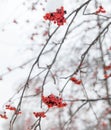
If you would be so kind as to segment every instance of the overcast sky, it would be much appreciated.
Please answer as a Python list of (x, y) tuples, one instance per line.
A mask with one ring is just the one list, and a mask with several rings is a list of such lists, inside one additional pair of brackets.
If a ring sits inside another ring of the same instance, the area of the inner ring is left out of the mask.
[[(32, 1), (28, 0), (0, 0), (0, 75), (5, 74), (3, 73), (8, 72), (8, 67), (13, 68), (21, 64), (22, 62), (26, 57), (27, 56), (21, 57), (20, 53), (23, 48), (27, 44), (31, 42), (27, 40), (27, 30), (30, 30), (31, 26), (31, 24), (29, 28), (28, 26), (24, 27), (25, 23), (25, 20), (30, 19), (32, 19), (34, 23), (35, 22), (41, 20), (39, 19), (43, 16), (43, 12), (39, 8), (38, 6), (38, 12), (36, 15), (34, 14), (36, 17), (35, 21), (30, 12), (27, 8), (28, 6), (30, 9), (30, 5)], [(7, 74), (8, 75), (2, 77), (1, 76), (2, 80), (0, 80), (0, 110), (1, 114), (3, 112), (3, 108), (2, 107), (7, 100), (13, 95), (13, 89), (15, 84), (16, 87), (17, 83), (16, 81), (20, 78), (20, 74), (18, 77), (19, 71), (16, 75), (16, 71), (15, 73)], [(46, 11), (53, 11), (58, 7), (59, 7), (63, 5), (63, 0), (57, 2), (57, 0), (53, 1), (53, 3), (52, 4), (52, 0), (49, 0), (46, 9)], [(3, 130), (2, 125), (3, 119), (0, 119), (0, 130)], [(12, 21), (16, 20), (19, 24), (20, 25), (17, 25)], [(30, 58), (30, 53), (29, 56)]]
[[(38, 7), (38, 12), (37, 14), (33, 13), (33, 17), (29, 10), (26, 8), (31, 6), (30, 5), (32, 1), (30, 0), (0, 0), (0, 75), (1, 75), (6, 72), (8, 72), (8, 67), (12, 67), (13, 68), (21, 64), (26, 58), (27, 57), (31, 57), (32, 54), (30, 53), (23, 55), (23, 51), (26, 45), (28, 45), (32, 42), (28, 39), (28, 33), (29, 35), (32, 27), (31, 23), (30, 26), (25, 23), (26, 20), (29, 19), (36, 23), (38, 21), (43, 17), (43, 13), (40, 6), (40, 10)], [(15, 71), (14, 73), (8, 74), (6, 76), (0, 77), (1, 78), (3, 78), (3, 80), (0, 80), (0, 112), (4, 111), (3, 110), (2, 107), (5, 102), (13, 95), (13, 92), (14, 86), (17, 86), (19, 82), (18, 81), (17, 83), (18, 79), (22, 79), (22, 78), (19, 71)], [(61, 6), (62, 4), (63, 6), (63, 0), (48, 0), (48, 4), (46, 7), (46, 11), (54, 11), (56, 8)], [(0, 130), (4, 130), (2, 127), (2, 123), (3, 121), (4, 120), (0, 119)], [(13, 20), (17, 20), (18, 24), (13, 23)], [(106, 2), (111, 2), (110, 0), (106, 0)], [(26, 6), (24, 6), (24, 1), (25, 3)], [(106, 8), (107, 10), (111, 8)], [(67, 3), (68, 0), (65, 2)], [(103, 0), (99, 0), (101, 1)], [(17, 76), (16, 74), (17, 72)]]

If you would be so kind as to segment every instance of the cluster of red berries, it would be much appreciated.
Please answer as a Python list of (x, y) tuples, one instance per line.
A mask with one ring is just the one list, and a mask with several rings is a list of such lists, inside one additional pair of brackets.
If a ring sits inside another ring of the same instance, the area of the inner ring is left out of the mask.
[[(16, 112), (14, 113), (18, 115), (21, 114), (23, 113), (20, 111), (16, 111), (18, 110), (14, 107), (10, 105), (6, 105), (5, 108), (7, 110), (13, 111)], [(4, 119), (8, 119), (7, 114), (6, 116), (6, 112), (3, 113), (5, 114), (0, 114), (0, 117)]]
[(75, 78), (76, 77), (71, 77), (70, 80), (76, 84), (80, 85), (82, 82), (82, 81)]
[(5, 114), (0, 114), (0, 117), (4, 119), (8, 119), (7, 114), (6, 116), (6, 112), (3, 113)]
[(12, 105), (7, 105), (5, 106), (7, 110), (16, 111), (16, 108), (11, 106)]
[(105, 79), (109, 79), (107, 78), (111, 77), (111, 74), (107, 75), (106, 73), (104, 76)]
[(65, 22), (66, 24), (66, 19), (64, 18), (64, 14), (66, 14), (66, 10), (65, 12), (63, 5), (60, 9), (56, 9), (56, 12), (48, 13), (47, 12), (45, 16), (44, 17), (45, 20), (53, 21), (56, 25), (56, 22), (58, 26), (64, 25)]
[(45, 112), (33, 112), (33, 113), (36, 118), (40, 117), (45, 118), (46, 117)]
[(50, 94), (50, 95), (46, 97), (42, 96), (42, 100), (48, 107), (49, 108), (56, 106), (56, 107), (61, 108), (66, 106), (68, 104), (64, 103), (63, 104), (63, 99), (58, 97), (59, 96), (56, 96), (52, 94)]
[(105, 66), (104, 69), (105, 70), (111, 70), (111, 65), (107, 65), (109, 66)]
[(102, 13), (106, 13), (106, 10), (101, 6), (99, 6), (98, 11), (97, 9), (96, 14)]
[[(111, 70), (111, 65), (107, 65), (109, 66), (105, 66), (104, 69), (106, 71), (107, 71)], [(110, 77), (111, 77), (111, 73), (109, 74), (105, 74), (104, 77), (106, 79)]]
[(5, 106), (7, 110), (14, 111), (15, 111), (17, 115), (19, 114), (23, 114), (22, 113), (21, 111), (16, 112), (17, 109), (14, 107), (10, 105), (7, 105)]

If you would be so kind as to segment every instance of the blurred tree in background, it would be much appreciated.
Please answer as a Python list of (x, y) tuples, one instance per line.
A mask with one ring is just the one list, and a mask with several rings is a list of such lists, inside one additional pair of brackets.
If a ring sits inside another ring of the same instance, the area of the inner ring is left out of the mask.
[[(27, 41), (31, 41), (23, 48), (25, 48), (22, 53), (26, 54), (23, 63), (16, 67), (12, 68), (8, 67), (7, 72), (1, 75), (1, 78), (8, 74), (10, 74), (17, 70), (20, 71), (15, 73), (15, 77), (19, 74), (22, 79), (17, 84), (19, 83), (18, 87), (14, 88), (14, 95), (7, 101), (3, 107), (6, 113), (1, 113), (1, 118), (8, 118), (6, 122), (3, 127), (6, 130), (111, 130), (111, 91), (110, 87), (111, 79), (111, 32), (111, 7), (110, 9), (111, 1), (109, 0), (104, 1), (100, 0), (84, 0), (86, 1), (78, 0), (66, 0), (62, 1), (58, 0), (53, 1), (49, 0), (45, 0), (39, 1), (28, 2), (27, 1), (23, 3), (24, 7), (30, 10), (30, 16), (34, 15), (34, 17), (37, 21), (32, 22), (32, 19), (26, 19), (26, 23), (21, 25), (20, 18), (13, 20), (13, 24), (19, 26), (24, 29), (25, 27), (30, 29), (25, 29), (25, 32), (23, 37), (27, 34), (28, 36)], [(32, 54), (28, 58), (26, 52)], [(39, 15), (36, 17), (35, 13)]]

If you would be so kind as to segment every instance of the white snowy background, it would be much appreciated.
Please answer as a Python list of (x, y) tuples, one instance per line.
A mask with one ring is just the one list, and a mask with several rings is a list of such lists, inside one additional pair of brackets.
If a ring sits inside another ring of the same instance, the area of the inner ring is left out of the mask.
[[(31, 59), (34, 54), (33, 53), (33, 52), (26, 48), (30, 47), (33, 44), (29, 37), (28, 37), (31, 32), (32, 31), (33, 31), (32, 27), (34, 24), (42, 19), (43, 19), (43, 15), (46, 13), (42, 11), (43, 6), (42, 8), (39, 3), (39, 5), (37, 5), (37, 9), (36, 13), (31, 11), (31, 5), (32, 1), (30, 0), (0, 0), (0, 75), (5, 75), (0, 77), (1, 78), (0, 83), (0, 111), (2, 114), (3, 109), (2, 107), (13, 94), (14, 92), (13, 90), (19, 85), (19, 81), (24, 81), (24, 78), (26, 74), (27, 76), (27, 72), (24, 72), (19, 69), (9, 74), (7, 72), (9, 72), (8, 68), (12, 68), (12, 69), (20, 65), (29, 59)], [(46, 9), (48, 11), (52, 11), (54, 8), (54, 12), (57, 7), (61, 7), (63, 5), (63, 1), (57, 2), (57, 0), (56, 0), (52, 2), (52, 0), (49, 0)], [(2, 125), (3, 120), (0, 119), (0, 129), (3, 130)], [(32, 24), (27, 24), (25, 20), (30, 19)], [(19, 23), (17, 24), (12, 21), (16, 20)], [(43, 1), (41, 1), (41, 3), (46, 3)], [(28, 71), (28, 70), (29, 69), (25, 70)], [(23, 75), (24, 73), (24, 77)]]

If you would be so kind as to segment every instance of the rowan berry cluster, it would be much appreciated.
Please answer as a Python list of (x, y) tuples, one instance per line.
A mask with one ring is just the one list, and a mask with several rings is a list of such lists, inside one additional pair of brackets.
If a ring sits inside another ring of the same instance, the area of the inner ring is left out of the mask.
[(7, 105), (5, 106), (7, 110), (16, 111), (16, 108), (11, 106), (12, 105)]
[[(14, 113), (18, 115), (21, 114), (23, 113), (20, 111), (16, 111), (18, 110), (14, 107), (10, 105), (5, 105), (5, 109), (8, 110), (16, 112)], [(0, 114), (0, 117), (5, 119), (9, 119), (8, 118), (6, 114), (6, 112), (3, 113), (5, 114)]]
[(111, 70), (111, 65), (107, 65), (109, 66), (105, 66), (104, 69), (105, 70)]
[(36, 118), (40, 117), (45, 118), (46, 117), (45, 112), (33, 112), (33, 113)]
[(42, 96), (42, 100), (48, 107), (49, 108), (56, 106), (56, 107), (61, 108), (66, 106), (68, 104), (64, 103), (63, 104), (63, 99), (58, 97), (59, 96), (56, 96), (52, 94), (50, 94), (50, 95), (46, 97)]
[(7, 114), (6, 116), (6, 112), (3, 113), (5, 114), (0, 114), (0, 117), (4, 119), (8, 119)]
[[(106, 72), (111, 70), (111, 65), (107, 65), (109, 66), (105, 66), (104, 69)], [(110, 77), (111, 77), (111, 73), (109, 74), (105, 74), (104, 77), (106, 79)]]
[(76, 77), (71, 77), (70, 80), (76, 84), (80, 85), (82, 82), (82, 81), (75, 78)]
[(99, 6), (98, 11), (97, 9), (96, 14), (102, 13), (106, 13), (106, 10), (101, 6)]
[(59, 26), (64, 25), (65, 22), (66, 24), (66, 20), (64, 16), (66, 14), (66, 10), (65, 12), (63, 5), (60, 9), (56, 9), (56, 12), (49, 13), (45, 13), (47, 14), (44, 16), (45, 21), (46, 20), (52, 21)]
[(17, 115), (20, 114), (22, 114), (22, 112), (20, 111), (17, 112), (17, 109), (14, 107), (10, 105), (7, 105), (5, 106), (7, 110), (14, 111), (15, 111)]

